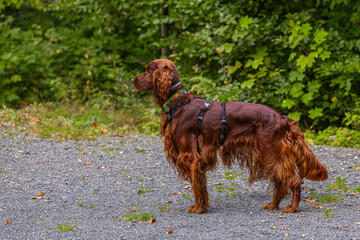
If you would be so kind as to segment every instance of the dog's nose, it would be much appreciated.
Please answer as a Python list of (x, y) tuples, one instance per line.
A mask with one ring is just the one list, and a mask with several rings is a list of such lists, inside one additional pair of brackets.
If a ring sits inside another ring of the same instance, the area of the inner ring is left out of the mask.
[(133, 79), (131, 79), (131, 82), (134, 83), (136, 81)]

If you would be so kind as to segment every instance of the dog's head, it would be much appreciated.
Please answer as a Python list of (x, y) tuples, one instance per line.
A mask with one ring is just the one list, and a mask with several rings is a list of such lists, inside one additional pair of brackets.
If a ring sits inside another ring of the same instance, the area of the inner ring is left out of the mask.
[(165, 59), (157, 59), (148, 64), (145, 72), (135, 77), (131, 80), (135, 88), (139, 90), (153, 90), (153, 94), (155, 98), (156, 103), (161, 106), (166, 102), (171, 95), (171, 90), (170, 92), (171, 87), (180, 82), (178, 72), (173, 62), (169, 60)]

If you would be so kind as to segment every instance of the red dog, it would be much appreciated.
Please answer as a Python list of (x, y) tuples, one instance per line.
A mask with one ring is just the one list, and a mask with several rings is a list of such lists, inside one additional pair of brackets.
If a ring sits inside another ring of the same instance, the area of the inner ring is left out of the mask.
[(243, 167), (247, 168), (249, 172), (249, 183), (259, 180), (267, 179), (273, 184), (274, 196), (272, 203), (262, 205), (263, 209), (273, 210), (278, 209), (280, 202), (291, 189), (293, 195), (291, 205), (283, 208), (283, 212), (294, 212), (298, 210), (300, 198), (302, 179), (305, 178), (316, 181), (327, 179), (328, 175), (326, 168), (321, 164), (308, 147), (304, 140), (304, 136), (295, 121), (269, 107), (259, 104), (240, 102), (230, 102), (223, 104), (218, 101), (212, 102), (196, 97), (190, 92), (185, 92), (179, 78), (175, 65), (170, 60), (161, 59), (150, 62), (147, 67), (146, 72), (132, 79), (133, 86), (139, 90), (152, 90), (156, 104), (164, 108), (161, 117), (161, 135), (165, 137), (164, 142), (164, 150), (167, 154), (167, 161), (176, 168), (182, 178), (190, 182), (195, 196), (195, 203), (188, 208), (187, 212), (202, 213), (208, 209), (208, 194), (206, 186), (206, 171), (215, 169), (218, 163), (217, 154), (219, 150), (223, 165), (230, 167), (235, 160)]

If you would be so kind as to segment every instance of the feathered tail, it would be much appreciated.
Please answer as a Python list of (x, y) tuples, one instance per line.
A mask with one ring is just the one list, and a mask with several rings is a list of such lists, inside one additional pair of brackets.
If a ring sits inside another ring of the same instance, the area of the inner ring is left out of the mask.
[(304, 177), (310, 180), (315, 181), (326, 180), (328, 177), (328, 172), (324, 165), (320, 162), (309, 148), (307, 144), (304, 139), (304, 135), (299, 128), (297, 124), (294, 122), (290, 125), (293, 136), (294, 143), (293, 151), (296, 158), (296, 163), (299, 173), (300, 177), (304, 178)]

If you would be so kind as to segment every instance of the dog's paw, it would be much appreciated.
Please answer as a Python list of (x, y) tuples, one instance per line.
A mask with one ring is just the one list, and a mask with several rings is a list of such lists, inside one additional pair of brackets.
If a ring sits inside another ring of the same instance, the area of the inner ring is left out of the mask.
[(293, 208), (292, 206), (287, 206), (283, 208), (282, 212), (287, 213), (293, 213), (297, 211), (299, 209), (296, 207)]
[(272, 203), (268, 204), (264, 204), (262, 207), (262, 209), (271, 210), (279, 210), (279, 207)]
[(194, 205), (190, 206), (186, 212), (189, 213), (196, 213), (198, 214), (207, 212), (207, 209), (205, 208), (199, 207), (195, 207), (197, 206)]

